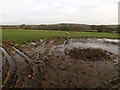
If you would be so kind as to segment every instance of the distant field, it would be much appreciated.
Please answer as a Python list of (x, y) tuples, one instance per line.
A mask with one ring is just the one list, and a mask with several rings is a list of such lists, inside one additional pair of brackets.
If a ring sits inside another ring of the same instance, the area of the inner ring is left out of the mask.
[(66, 34), (66, 32), (64, 31), (51, 31), (35, 30), (2, 30), (2, 37), (3, 41), (6, 41), (18, 43), (25, 43), (33, 41), (37, 41), (42, 38), (44, 38), (48, 39), (54, 37), (59, 37), (74, 38), (81, 38), (85, 37), (96, 38), (118, 38), (118, 34), (114, 33), (110, 33), (96, 32), (67, 32), (70, 34)]

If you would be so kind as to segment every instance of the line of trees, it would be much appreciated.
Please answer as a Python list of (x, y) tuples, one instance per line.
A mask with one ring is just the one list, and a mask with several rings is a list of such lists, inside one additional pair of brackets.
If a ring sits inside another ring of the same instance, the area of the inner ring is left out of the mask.
[(118, 26), (116, 25), (92, 25), (78, 24), (60, 24), (46, 25), (27, 25), (23, 24), (21, 25), (2, 25), (2, 29), (14, 29), (18, 30), (25, 29), (40, 30), (54, 30), (69, 31), (91, 31), (98, 32), (96, 31), (101, 32), (118, 32)]

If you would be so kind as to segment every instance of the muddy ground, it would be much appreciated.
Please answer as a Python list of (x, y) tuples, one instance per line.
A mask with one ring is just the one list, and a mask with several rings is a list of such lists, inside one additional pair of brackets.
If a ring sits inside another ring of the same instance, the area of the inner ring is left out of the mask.
[(22, 45), (16, 44), (12, 45), (12, 44), (8, 45), (7, 43), (3, 44), (4, 48), (2, 48), (4, 52), (3, 53), (3, 78), (2, 76), (3, 82), (3, 88), (10, 88), (8, 87), (15, 88), (118, 88), (119, 83), (120, 85), (120, 80), (118, 76), (118, 45), (119, 43), (115, 41), (117, 40), (99, 39), (86, 39), (88, 38), (80, 39), (69, 39), (59, 38), (55, 38), (51, 40), (47, 40), (41, 39), (39, 42), (35, 43), (33, 42), (26, 45)]

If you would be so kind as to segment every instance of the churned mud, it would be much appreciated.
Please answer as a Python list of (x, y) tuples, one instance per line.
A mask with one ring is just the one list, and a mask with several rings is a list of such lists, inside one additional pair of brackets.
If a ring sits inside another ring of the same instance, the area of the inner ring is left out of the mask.
[[(39, 42), (35, 43), (33, 42), (26, 45), (21, 46), (17, 44), (12, 45), (8, 45), (4, 44), (5, 48), (1, 48), (3, 52), (3, 74), (2, 78), (3, 82), (2, 84), (3, 88), (15, 87), (18, 88), (118, 88), (119, 83), (120, 85), (120, 80), (118, 76), (118, 46), (119, 42), (118, 40), (106, 39), (94, 39), (96, 38), (88, 39), (71, 39), (57, 38), (53, 38), (55, 39), (47, 40), (41, 39)], [(11, 79), (14, 78), (16, 79)]]
[[(5, 56), (2, 58), (4, 58), (3, 61), (4, 59), (3, 64), (3, 71), (4, 69), (3, 74), (3, 86), (5, 83), (6, 86), (4, 87), (10, 87), (14, 86), (16, 78), (15, 74), (16, 70), (16, 66), (13, 60), (12, 59), (12, 58), (7, 52), (4, 48), (1, 48), (1, 49), (3, 52)], [(4, 78), (6, 77), (6, 81)], [(5, 77), (4, 76), (5, 73)], [(5, 72), (4, 73), (4, 71), (5, 71)], [(8, 74), (8, 72), (9, 72), (9, 73)]]

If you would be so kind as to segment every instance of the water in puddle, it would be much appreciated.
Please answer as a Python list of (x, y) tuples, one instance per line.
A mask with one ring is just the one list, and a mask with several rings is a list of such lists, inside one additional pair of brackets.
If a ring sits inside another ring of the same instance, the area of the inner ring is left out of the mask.
[(34, 62), (33, 61), (30, 57), (26, 55), (22, 52), (16, 48), (14, 47), (13, 47), (17, 52), (28, 60), (29, 60), (30, 63)]
[(10, 65), (10, 71), (9, 76), (5, 82), (4, 81), (5, 87), (12, 87), (12, 84), (14, 87), (15, 82), (15, 78), (16, 66), (14, 62), (11, 57), (4, 48), (1, 47), (1, 49), (3, 52), (8, 61)]
[(67, 44), (59, 45), (60, 46), (55, 46), (55, 50), (57, 50), (61, 52), (62, 53), (64, 53), (65, 48), (66, 49), (79, 48), (97, 48), (102, 49), (115, 54), (118, 55), (118, 45), (116, 45), (108, 43), (104, 43), (104, 39), (103, 42), (101, 38), (100, 40), (98, 39), (94, 39), (96, 40), (91, 39), (87, 39), (82, 41), (83, 40), (79, 40), (73, 39), (75, 40), (72, 39), (70, 40), (69, 40)]
[[(34, 63), (34, 61), (29, 56), (22, 52), (22, 51), (20, 51), (20, 50), (13, 46), (14, 49), (15, 49), (15, 51), (19, 53), (19, 55), (17, 55), (18, 56), (17, 58), (21, 58), (22, 59), (22, 61), (25, 61), (29, 63)], [(25, 60), (22, 59), (22, 57), (24, 57), (25, 58)], [(39, 62), (43, 62), (43, 61), (39, 60)], [(22, 55), (20, 56), (20, 55)], [(21, 57), (21, 56), (23, 56)]]

